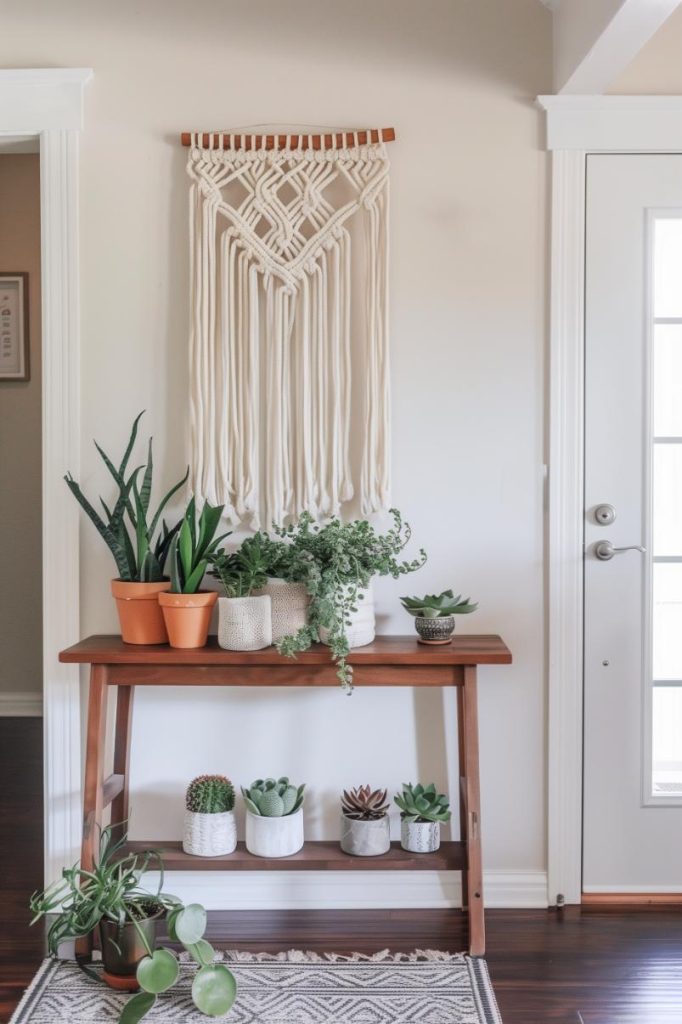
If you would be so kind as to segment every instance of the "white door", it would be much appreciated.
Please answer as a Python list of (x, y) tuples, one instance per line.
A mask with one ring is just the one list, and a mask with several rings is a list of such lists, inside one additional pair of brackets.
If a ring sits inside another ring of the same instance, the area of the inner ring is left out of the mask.
[(587, 164), (586, 275), (585, 566), (584, 821), (583, 890), (591, 893), (682, 892), (682, 155), (590, 155)]

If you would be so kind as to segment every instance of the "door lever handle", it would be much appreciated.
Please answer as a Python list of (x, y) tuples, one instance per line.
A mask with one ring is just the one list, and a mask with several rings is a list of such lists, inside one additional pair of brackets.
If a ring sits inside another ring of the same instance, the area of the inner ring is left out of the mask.
[(616, 553), (617, 554), (632, 550), (638, 551), (643, 554), (646, 553), (646, 548), (640, 545), (634, 545), (618, 547), (614, 547), (612, 543), (606, 539), (595, 544), (594, 549), (595, 556), (600, 560), (605, 561), (612, 559)]

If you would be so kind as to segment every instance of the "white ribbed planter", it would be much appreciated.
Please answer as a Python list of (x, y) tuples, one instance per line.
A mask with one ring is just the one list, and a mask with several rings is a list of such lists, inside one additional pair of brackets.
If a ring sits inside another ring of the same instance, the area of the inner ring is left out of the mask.
[(299, 808), (294, 814), (278, 817), (267, 817), (253, 814), (248, 810), (246, 814), (246, 848), (252, 854), (266, 858), (277, 858), (290, 856), (302, 849), (304, 842), (303, 809)]
[(218, 642), (222, 649), (237, 651), (252, 651), (262, 649), (272, 644), (271, 600), (269, 595), (238, 598), (219, 598), (218, 603), (219, 609)]
[(401, 846), (408, 851), (418, 853), (430, 853), (440, 849), (441, 827), (439, 822), (409, 822), (402, 818), (401, 823)]
[(342, 812), (341, 817), (341, 836), (340, 841), (341, 849), (346, 853), (354, 856), (367, 857), (378, 856), (386, 853), (390, 848), (390, 823), (388, 815), (375, 820), (358, 820), (349, 818)]
[(237, 843), (237, 834), (235, 818), (233, 811), (217, 813), (201, 813), (186, 811), (184, 820), (183, 843), (183, 851), (189, 854), (202, 857), (210, 857), (223, 856), (235, 851)]
[[(358, 593), (357, 611), (350, 614), (351, 624), (345, 627), (349, 645), (352, 648), (364, 646), (372, 643), (375, 638), (375, 611), (373, 590), (371, 586), (365, 590), (361, 589)], [(322, 627), (319, 632), (321, 642), (328, 644), (328, 630)]]
[(254, 591), (254, 595), (268, 595), (271, 600), (272, 630), (272, 644), (286, 636), (294, 634), (300, 629), (307, 624), (310, 597), (303, 583), (293, 583), (275, 578), (269, 578), (265, 586), (258, 591)]

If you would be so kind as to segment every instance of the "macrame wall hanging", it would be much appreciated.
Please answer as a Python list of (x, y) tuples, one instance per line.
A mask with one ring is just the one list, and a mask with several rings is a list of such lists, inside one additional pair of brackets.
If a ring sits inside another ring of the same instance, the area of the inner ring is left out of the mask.
[(191, 477), (196, 495), (224, 506), (229, 521), (268, 527), (307, 510), (316, 518), (339, 513), (343, 504), (354, 498), (363, 516), (389, 507), (389, 381), (387, 291), (389, 166), (385, 143), (395, 138), (392, 129), (314, 135), (186, 134), (182, 141), (189, 146), (191, 287)]

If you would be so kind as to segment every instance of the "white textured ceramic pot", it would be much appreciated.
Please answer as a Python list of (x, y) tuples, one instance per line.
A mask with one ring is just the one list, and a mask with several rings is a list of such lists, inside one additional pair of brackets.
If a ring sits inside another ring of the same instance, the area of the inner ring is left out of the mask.
[(432, 853), (440, 848), (440, 822), (412, 822), (402, 819), (401, 824), (401, 846), (408, 851), (418, 853)]
[[(358, 590), (357, 610), (350, 613), (351, 624), (346, 626), (346, 633), (350, 649), (371, 644), (375, 638), (375, 611), (373, 591), (371, 587)], [(328, 644), (328, 630), (320, 628), (320, 639), (323, 643)]]
[(271, 600), (269, 595), (238, 598), (220, 598), (218, 602), (219, 608), (218, 641), (220, 647), (227, 650), (242, 651), (260, 650), (271, 645), (272, 639)]
[(237, 833), (234, 812), (230, 811), (218, 813), (201, 813), (185, 811), (183, 838), (183, 849), (185, 853), (201, 857), (211, 857), (224, 856), (235, 851), (237, 843)]
[(268, 595), (271, 600), (272, 630), (272, 644), (286, 636), (294, 634), (300, 629), (307, 624), (310, 597), (303, 583), (293, 583), (275, 578), (269, 578), (265, 586), (253, 594)]
[(362, 820), (352, 819), (341, 813), (341, 837), (340, 842), (341, 848), (345, 853), (355, 856), (366, 857), (379, 856), (386, 853), (390, 848), (390, 823), (388, 815), (374, 820)]
[(257, 856), (267, 858), (277, 858), (291, 856), (300, 850), (304, 845), (303, 808), (294, 813), (280, 817), (267, 817), (253, 814), (248, 810), (246, 814), (246, 847), (249, 852)]

